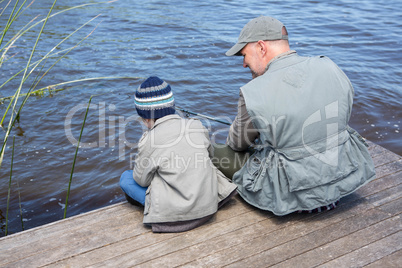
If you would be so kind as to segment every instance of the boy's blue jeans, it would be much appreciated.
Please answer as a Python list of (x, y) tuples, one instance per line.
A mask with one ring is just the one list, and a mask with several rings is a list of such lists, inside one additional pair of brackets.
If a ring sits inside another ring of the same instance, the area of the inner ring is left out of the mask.
[(143, 206), (145, 203), (145, 198), (147, 187), (143, 187), (136, 183), (136, 182), (133, 177), (133, 172), (132, 170), (128, 170), (124, 172), (123, 173), (120, 178), (120, 186), (124, 193), (136, 201), (142, 204)]

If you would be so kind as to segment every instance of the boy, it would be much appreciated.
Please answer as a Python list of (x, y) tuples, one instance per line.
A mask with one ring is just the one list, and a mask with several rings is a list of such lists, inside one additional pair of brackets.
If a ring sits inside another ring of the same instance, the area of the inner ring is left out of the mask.
[(203, 126), (200, 121), (193, 119), (184, 119), (175, 113), (173, 94), (169, 84), (157, 77), (149, 77), (140, 86), (135, 94), (135, 105), (138, 114), (148, 128), (139, 141), (138, 152), (136, 157), (134, 170), (124, 172), (120, 179), (120, 185), (130, 203), (139, 203), (144, 205), (144, 224), (152, 226), (152, 232), (178, 232), (190, 230), (208, 221), (223, 203), (236, 193), (236, 186), (228, 181), (226, 177), (214, 167), (210, 158), (212, 154), (208, 131)]

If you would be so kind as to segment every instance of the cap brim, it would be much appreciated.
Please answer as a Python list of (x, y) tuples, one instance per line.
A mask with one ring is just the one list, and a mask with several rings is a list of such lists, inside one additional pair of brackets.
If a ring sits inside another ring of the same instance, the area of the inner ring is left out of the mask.
[(240, 51), (245, 47), (247, 43), (236, 43), (234, 46), (225, 53), (227, 57), (228, 56), (241, 56)]

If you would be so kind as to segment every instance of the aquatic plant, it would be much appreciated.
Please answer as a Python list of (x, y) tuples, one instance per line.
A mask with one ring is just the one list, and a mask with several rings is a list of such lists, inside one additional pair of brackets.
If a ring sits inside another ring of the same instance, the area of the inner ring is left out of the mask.
[[(31, 6), (36, 1), (34, 0), (27, 5), (27, 1), (14, 0), (0, 0), (0, 3), (5, 3), (4, 7), (0, 9), (0, 17), (4, 16), (6, 9), (10, 13), (3, 28), (0, 24), (0, 70), (5, 63), (14, 59), (16, 54), (9, 55), (13, 50), (17, 41), (27, 33), (34, 33), (35, 39), (28, 53), (29, 57), (24, 61), (19, 71), (11, 75), (4, 80), (7, 80), (0, 85), (0, 89), (5, 88), (12, 80), (16, 81), (20, 80), (13, 95), (6, 97), (0, 98), (0, 105), (6, 105), (4, 113), (0, 117), (0, 125), (3, 131), (3, 142), (0, 153), (0, 167), (1, 169), (7, 146), (7, 142), (12, 130), (19, 121), (21, 111), (28, 100), (30, 96), (50, 94), (65, 89), (60, 87), (73, 83), (84, 82), (90, 82), (94, 80), (125, 79), (130, 77), (95, 77), (63, 82), (56, 84), (44, 86), (38, 89), (38, 85), (57, 63), (89, 37), (95, 31), (99, 24), (97, 25), (82, 38), (70, 47), (65, 49), (61, 49), (61, 45), (71, 38), (75, 34), (95, 20), (99, 15), (92, 18), (80, 26), (63, 38), (44, 55), (37, 57), (33, 56), (38, 54), (37, 49), (38, 44), (42, 41), (42, 35), (47, 24), (53, 17), (62, 15), (65, 12), (93, 5), (107, 4), (115, 1), (109, 1), (90, 3), (80, 5), (67, 8), (57, 12), (53, 13), (57, 0), (54, 0), (45, 18), (39, 20), (37, 16), (23, 26), (15, 26), (17, 21)], [(79, 144), (77, 146), (70, 177), (64, 215), (66, 218), (66, 211), (68, 204), (68, 200)], [(7, 209), (7, 217), (8, 211), (12, 176), (11, 178), (14, 153), (14, 145), (13, 143), (11, 161), (11, 169), (9, 183)], [(82, 133), (87, 115), (85, 114), (80, 136), (81, 140)], [(21, 197), (19, 194), (20, 214), (22, 219)], [(51, 66), (44, 68), (50, 62)], [(40, 27), (39, 31), (33, 29)], [(8, 217), (5, 224), (8, 225)], [(33, 60), (38, 57), (40, 60)]]
[(85, 124), (90, 106), (93, 96), (91, 96), (88, 102), (88, 104), (84, 118), (81, 129), (79, 137), (77, 144), (75, 153), (73, 161), (72, 169), (70, 175), (66, 199), (64, 210), (64, 217), (62, 218), (66, 218), (67, 213), (68, 201), (70, 193), (71, 186), (74, 170), (79, 147), (82, 136), (83, 131), (85, 126)]
[(8, 189), (7, 202), (6, 216), (6, 220), (5, 235), (7, 235), (8, 231), (8, 220), (9, 204), (11, 192), (11, 188), (12, 174), (13, 169), (14, 155), (15, 137), (14, 135), (13, 140), (12, 154), (11, 161), (10, 176)]
[[(38, 61), (31, 63), (33, 57), (36, 51), (36, 47), (41, 39), (41, 36), (48, 21), (48, 19), (61, 14), (64, 12), (77, 8), (95, 4), (107, 3), (109, 2), (103, 2), (80, 5), (63, 10), (53, 14), (52, 12), (57, 0), (54, 1), (46, 17), (38, 22), (34, 23), (35, 18), (25, 25), (13, 36), (8, 41), (3, 47), (2, 45), (5, 37), (10, 28), (19, 16), (21, 16), (23, 13), (33, 2), (32, 2), (24, 9), (22, 8), (26, 5), (26, 0), (17, 9), (19, 0), (17, 0), (1, 35), (0, 44), (0, 69), (6, 59), (6, 54), (14, 44), (14, 43), (35, 26), (42, 24), (42, 26), (38, 34), (25, 67), (14, 75), (12, 76), (0, 86), (0, 89), (12, 80), (22, 73), (22, 77), (18, 87), (14, 95), (10, 97), (10, 101), (4, 113), (0, 122), (0, 124), (4, 129), (4, 122), (6, 117), (9, 113), (11, 107), (11, 114), (8, 122), (8, 126), (5, 130), (4, 140), (0, 154), (0, 169), (2, 163), (8, 138), (13, 127), (21, 111), (29, 97), (31, 92), (34, 91), (38, 84), (43, 78), (55, 65), (57, 63), (89, 36), (93, 31), (72, 47), (56, 53), (53, 53), (60, 45), (98, 16), (85, 23), (63, 39)], [(30, 75), (42, 64), (52, 57), (61, 53), (65, 52), (40, 76), (42, 70), (40, 70), (37, 76), (34, 80), (31, 85), (27, 86), (25, 84)], [(18, 102), (19, 98), (22, 97), (22, 91), (23, 87), (28, 87), (27, 93), (24, 94), (25, 97), (21, 103)], [(12, 0), (10, 0), (6, 6), (2, 11), (1, 16)], [(12, 56), (6, 60), (9, 60), (14, 56)]]

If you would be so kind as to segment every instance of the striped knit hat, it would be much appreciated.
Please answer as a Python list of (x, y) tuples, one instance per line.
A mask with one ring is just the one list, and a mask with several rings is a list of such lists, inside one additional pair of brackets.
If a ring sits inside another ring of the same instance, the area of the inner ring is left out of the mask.
[(143, 118), (148, 119), (157, 119), (165, 116), (171, 114), (175, 113), (175, 108), (173, 93), (169, 84), (157, 77), (153, 76), (145, 80), (140, 86), (135, 93), (135, 104), (138, 115)]

